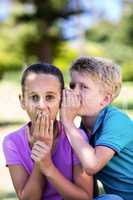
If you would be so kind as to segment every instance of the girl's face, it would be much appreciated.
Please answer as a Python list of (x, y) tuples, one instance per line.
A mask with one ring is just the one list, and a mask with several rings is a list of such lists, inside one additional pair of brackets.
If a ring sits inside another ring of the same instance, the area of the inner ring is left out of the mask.
[(32, 122), (33, 122), (35, 118), (38, 111), (45, 113), (43, 114), (48, 114), (50, 115), (50, 119), (55, 120), (60, 104), (61, 96), (61, 85), (57, 77), (53, 75), (47, 74), (43, 74), (29, 73), (26, 78), (25, 82), (24, 93), (21, 97), (20, 99), (22, 108), (26, 111)]

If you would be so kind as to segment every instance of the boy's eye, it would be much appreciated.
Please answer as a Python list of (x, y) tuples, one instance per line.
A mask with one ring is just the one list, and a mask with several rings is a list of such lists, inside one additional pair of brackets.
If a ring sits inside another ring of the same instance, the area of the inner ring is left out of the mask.
[(34, 102), (38, 102), (40, 98), (39, 97), (38, 95), (34, 95), (33, 94), (32, 99)]
[(70, 89), (74, 89), (76, 85), (74, 84), (76, 83), (70, 83), (69, 85)]
[(56, 98), (52, 95), (47, 95), (46, 98), (46, 100), (52, 100)]
[(81, 89), (88, 89), (88, 87), (82, 84), (80, 85)]

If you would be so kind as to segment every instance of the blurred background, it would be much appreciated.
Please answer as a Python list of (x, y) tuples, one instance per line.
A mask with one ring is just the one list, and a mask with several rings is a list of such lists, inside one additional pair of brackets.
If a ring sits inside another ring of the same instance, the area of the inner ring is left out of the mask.
[(21, 72), (24, 67), (35, 62), (49, 62), (54, 64), (62, 70), (65, 76), (66, 86), (70, 78), (68, 72), (72, 61), (79, 56), (86, 55), (101, 56), (112, 59), (115, 62), (121, 66), (123, 77), (123, 85), (122, 90), (119, 96), (115, 101), (114, 104), (126, 112), (133, 118), (133, 0), (44, 0), (0, 0), (0, 200), (14, 200), (16, 199), (15, 195), (8, 171), (4, 166), (4, 157), (2, 151), (1, 144), (4, 136), (10, 132), (18, 128), (28, 120), (26, 114), (21, 110), (18, 99), (18, 95), (20, 91), (20, 82)]

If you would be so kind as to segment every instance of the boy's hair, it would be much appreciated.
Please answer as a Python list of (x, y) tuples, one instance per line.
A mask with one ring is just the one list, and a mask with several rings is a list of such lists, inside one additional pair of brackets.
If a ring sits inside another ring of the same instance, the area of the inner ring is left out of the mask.
[(100, 57), (93, 57), (89, 56), (91, 57), (81, 57), (76, 60), (72, 65), (70, 69), (70, 73), (71, 72), (74, 70), (82, 73), (86, 73), (90, 74), (93, 79), (96, 80), (100, 81), (101, 86), (103, 87), (104, 91), (109, 92), (110, 92), (112, 96), (112, 100), (118, 96), (120, 92), (121, 88), (122, 81), (121, 77), (121, 73), (120, 69), (118, 65), (114, 63), (110, 60)]
[(64, 80), (63, 75), (60, 69), (55, 66), (51, 64), (45, 63), (36, 63), (38, 64), (33, 64), (29, 66), (23, 71), (21, 80), (22, 92), (24, 93), (25, 84), (26, 78), (28, 75), (28, 74), (32, 73), (39, 74), (48, 74), (53, 75), (57, 77), (61, 85), (61, 90), (64, 89)]

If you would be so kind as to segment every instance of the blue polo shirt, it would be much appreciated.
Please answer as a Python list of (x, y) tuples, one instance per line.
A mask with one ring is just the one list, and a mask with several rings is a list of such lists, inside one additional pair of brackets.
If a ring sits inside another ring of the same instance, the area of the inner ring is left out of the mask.
[(111, 106), (108, 106), (102, 110), (98, 116), (96, 120), (96, 122), (92, 132), (91, 141), (92, 142), (94, 147), (97, 146), (105, 146), (110, 148), (114, 150), (116, 153), (113, 157), (107, 164), (97, 175), (97, 177), (103, 184), (107, 193), (114, 193), (119, 195), (123, 197), (124, 199), (129, 200), (133, 200), (133, 121), (124, 113), (115, 107)]

